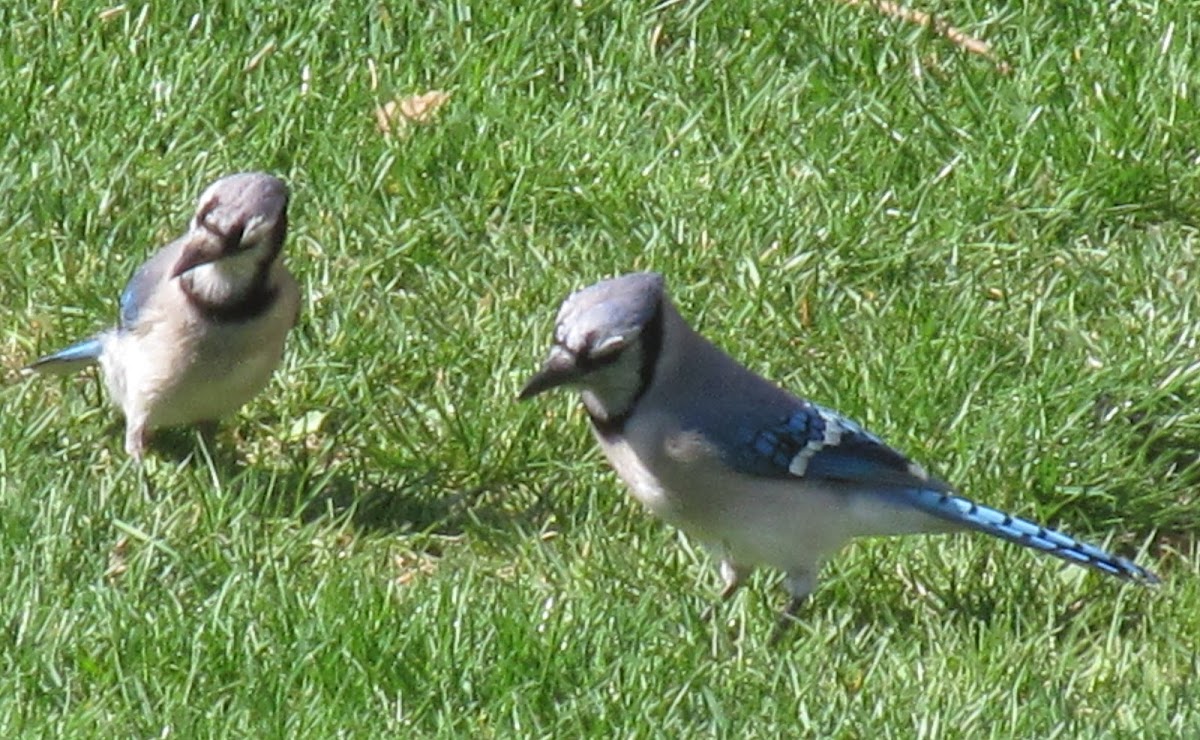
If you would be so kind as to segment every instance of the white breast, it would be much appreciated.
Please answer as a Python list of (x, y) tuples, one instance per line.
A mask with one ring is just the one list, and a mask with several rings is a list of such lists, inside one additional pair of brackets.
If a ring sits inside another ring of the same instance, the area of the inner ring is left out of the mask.
[(135, 330), (108, 335), (101, 363), (109, 391), (130, 422), (143, 420), (148, 428), (184, 425), (219, 419), (232, 413), (253, 398), (267, 384), (282, 355), (286, 336), (294, 321), (298, 303), (298, 288), (285, 270), (277, 281), (278, 297), (268, 312), (249, 321), (223, 324), (211, 322), (197, 312), (178, 289), (164, 290), (142, 309)]
[(610, 444), (600, 437), (601, 446), (606, 456), (621, 479), (629, 487), (633, 497), (657, 516), (668, 521), (675, 521), (672, 499), (652, 472), (626, 441), (622, 440)]

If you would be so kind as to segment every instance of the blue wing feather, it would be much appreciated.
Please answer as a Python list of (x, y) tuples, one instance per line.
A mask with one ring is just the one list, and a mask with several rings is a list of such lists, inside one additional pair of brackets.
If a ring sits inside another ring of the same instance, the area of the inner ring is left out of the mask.
[(119, 302), (119, 326), (123, 329), (129, 328), (136, 324), (140, 309), (144, 305), (156, 282), (156, 275), (147, 269), (152, 266), (152, 262), (146, 262), (136, 271), (123, 290)]
[(178, 256), (180, 250), (178, 240), (161, 249), (137, 269), (126, 285), (120, 297), (118, 326), (122, 329), (129, 329), (136, 325), (141, 310), (156, 289), (166, 280), (169, 268)]
[(786, 416), (773, 425), (745, 433), (730, 462), (739, 471), (760, 476), (786, 478), (793, 477), (893, 486), (918, 486), (935, 490), (949, 490), (945, 483), (929, 476), (908, 458), (856, 423), (829, 409), (807, 402), (802, 402)]

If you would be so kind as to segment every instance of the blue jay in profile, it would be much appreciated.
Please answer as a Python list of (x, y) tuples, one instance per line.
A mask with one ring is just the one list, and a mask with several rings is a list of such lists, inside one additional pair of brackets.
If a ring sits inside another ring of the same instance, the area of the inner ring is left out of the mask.
[(280, 179), (261, 173), (243, 173), (222, 178), (204, 190), (186, 234), (162, 248), (137, 269), (120, 297), (118, 325), (33, 362), (26, 372), (67, 374), (98, 362), (113, 402), (122, 410), (126, 420), (125, 450), (136, 459), (142, 458), (151, 429), (213, 421), (238, 410), (265, 386), (281, 359), (286, 335), (298, 319), (299, 293), (296, 282), (281, 261), (287, 227), (288, 188)]
[(1156, 575), (1128, 560), (1029, 521), (968, 500), (859, 425), (833, 411), (797, 397), (754, 374), (690, 328), (669, 299), (661, 275), (642, 272), (600, 282), (568, 296), (558, 314), (553, 344), (543, 367), (518, 394), (521, 401), (562, 385), (577, 388), (604, 454), (638, 500), (654, 514), (680, 528), (718, 554), (724, 586), (722, 600), (734, 594), (757, 565), (782, 570), (791, 599), (774, 634), (777, 638), (815, 588), (821, 565), (853, 537), (977, 530), (1125, 580), (1148, 584), (1160, 582)]

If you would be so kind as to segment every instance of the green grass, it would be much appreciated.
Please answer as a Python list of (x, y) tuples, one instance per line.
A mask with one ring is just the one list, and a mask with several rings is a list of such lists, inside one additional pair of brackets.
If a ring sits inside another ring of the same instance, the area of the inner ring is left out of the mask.
[[(1200, 23), (1193, 3), (926, 2), (919, 6), (989, 40), (1015, 68), (1010, 75), (918, 28), (833, 0), (643, 4), (613, 2), (415, 3), (133, 4), (108, 14), (103, 4), (17, 0), (0, 8), (0, 247), (0, 419), (0, 737), (514, 736), (1181, 736), (1199, 731), (1197, 531), (1200, 160)], [(765, 572), (710, 625), (699, 618), (719, 587), (708, 556), (634, 504), (597, 453), (575, 399), (512, 400), (543, 354), (558, 301), (576, 287), (635, 268), (662, 270), (684, 315), (752, 368), (860, 420), (975, 497), (1103, 542), (1159, 570), (1164, 587), (1138, 590), (980, 536), (858, 542), (831, 564), (802, 624), (777, 651), (765, 646), (783, 592)], [(201, 187), (222, 174), (252, 168), (280, 173), (294, 188), (288, 261), (304, 287), (305, 315), (271, 388), (224, 426), (211, 455), (197, 435), (181, 432), (140, 470), (121, 453), (120, 424), (91, 373), (66, 381), (18, 378), (22, 364), (112, 320), (117, 292), (135, 265), (180, 230)], [(378, 134), (371, 111), (389, 98), (435, 88), (453, 92), (437, 121), (399, 139)]]

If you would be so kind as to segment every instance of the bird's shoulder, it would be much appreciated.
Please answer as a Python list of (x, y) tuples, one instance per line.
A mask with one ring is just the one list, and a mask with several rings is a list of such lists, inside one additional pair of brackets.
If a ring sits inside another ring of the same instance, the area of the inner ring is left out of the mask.
[(180, 242), (176, 241), (164, 246), (137, 268), (123, 290), (119, 300), (119, 326), (123, 331), (135, 328), (143, 313), (143, 309), (168, 278), (171, 267), (179, 256)]

